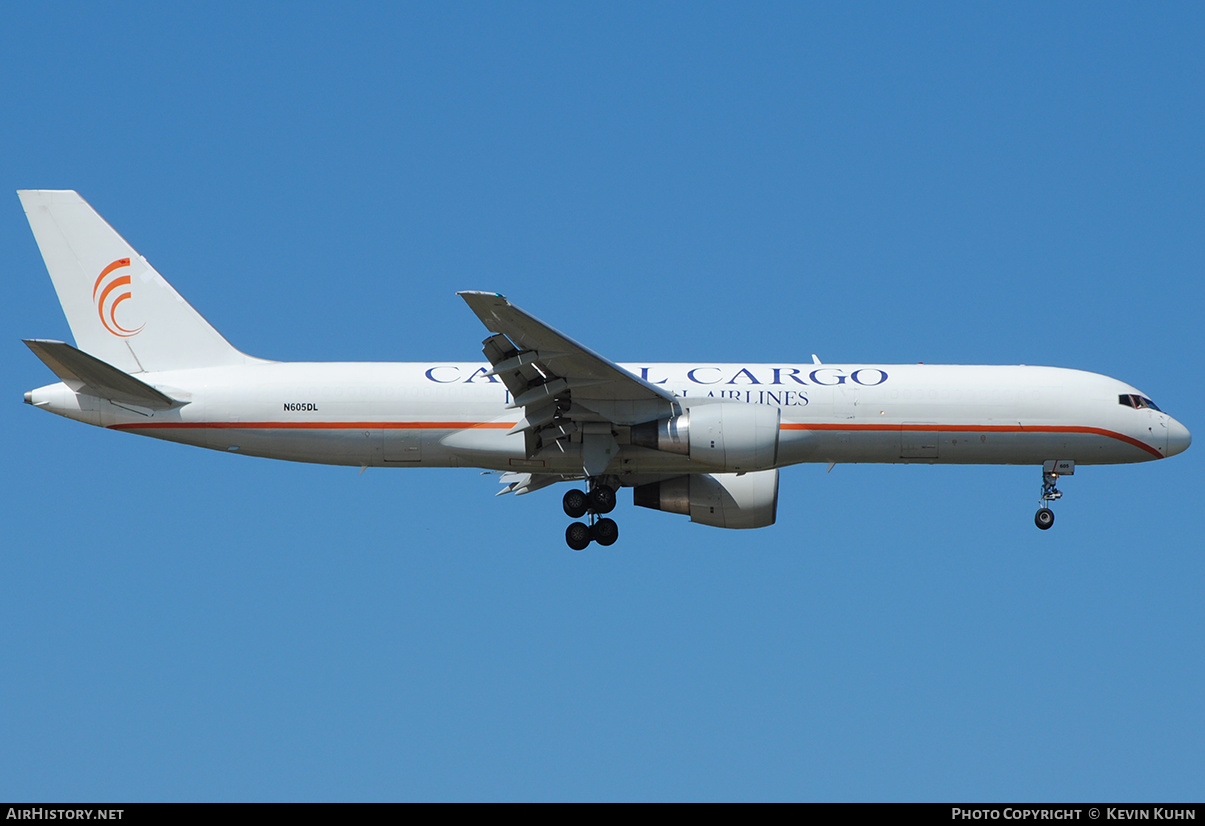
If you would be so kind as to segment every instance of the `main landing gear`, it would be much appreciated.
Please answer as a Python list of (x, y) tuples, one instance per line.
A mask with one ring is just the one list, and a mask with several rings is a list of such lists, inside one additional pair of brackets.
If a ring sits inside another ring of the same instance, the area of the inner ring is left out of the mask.
[(604, 546), (612, 545), (618, 538), (618, 526), (614, 520), (599, 516), (613, 510), (616, 505), (616, 494), (613, 488), (596, 479), (591, 479), (589, 493), (576, 489), (569, 490), (563, 497), (563, 508), (566, 514), (576, 520), (588, 514), (588, 524), (578, 521), (571, 523), (566, 530), (566, 542), (571, 549), (578, 551), (584, 550), (593, 540)]
[(1057, 482), (1060, 475), (1074, 475), (1074, 462), (1067, 460), (1056, 461), (1050, 460), (1043, 464), (1043, 472), (1042, 493), (1040, 499), (1040, 507), (1035, 516), (1035, 525), (1042, 530), (1047, 530), (1053, 527), (1055, 516), (1048, 504), (1061, 498), (1062, 494), (1057, 488)]

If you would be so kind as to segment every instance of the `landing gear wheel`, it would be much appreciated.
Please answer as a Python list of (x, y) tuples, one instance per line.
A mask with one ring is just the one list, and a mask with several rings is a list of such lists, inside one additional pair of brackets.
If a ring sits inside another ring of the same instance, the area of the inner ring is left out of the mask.
[(1049, 509), (1048, 504), (1058, 500), (1062, 497), (1062, 493), (1057, 489), (1057, 484), (1060, 474), (1056, 469), (1062, 469), (1067, 475), (1074, 474), (1074, 462), (1070, 461), (1047, 460), (1043, 463), (1042, 492), (1039, 503), (1039, 509), (1035, 515), (1035, 525), (1042, 530), (1047, 530), (1051, 528), (1055, 519), (1053, 511)]
[(588, 509), (588, 498), (585, 492), (577, 489), (571, 489), (563, 496), (563, 508), (565, 513), (571, 518), (578, 519), (585, 515)]
[(616, 521), (605, 517), (598, 520), (591, 529), (593, 539), (603, 546), (609, 546), (615, 543), (618, 538), (619, 531)]
[(582, 551), (590, 544), (592, 537), (592, 529), (582, 522), (574, 522), (569, 525), (565, 532), (566, 542), (571, 549), (577, 551)]
[(600, 484), (595, 486), (591, 489), (588, 497), (589, 501), (590, 510), (598, 514), (603, 514), (608, 513), (614, 509), (616, 505), (616, 495), (614, 490), (609, 486)]

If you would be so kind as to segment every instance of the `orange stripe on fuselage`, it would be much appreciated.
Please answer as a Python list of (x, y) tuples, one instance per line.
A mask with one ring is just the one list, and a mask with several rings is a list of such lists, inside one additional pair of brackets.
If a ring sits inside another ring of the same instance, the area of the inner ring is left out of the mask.
[(780, 426), (782, 430), (848, 431), (874, 431), (883, 432), (894, 431), (971, 433), (1056, 433), (1098, 435), (1118, 440), (1139, 448), (1158, 458), (1163, 458), (1163, 454), (1144, 442), (1123, 434), (1101, 428), (1082, 426), (1057, 426), (981, 425), (898, 424), (796, 423), (784, 423)]
[(225, 422), (137, 422), (108, 425), (109, 429), (296, 429), (322, 430), (371, 429), (510, 429), (516, 423), (510, 422), (244, 422), (232, 421)]
[[(231, 422), (137, 422), (108, 425), (109, 429), (128, 430), (169, 429), (291, 429), (316, 430), (395, 429), (414, 430), (509, 429), (515, 425), (510, 422)], [(1163, 454), (1146, 443), (1120, 433), (1100, 428), (1081, 426), (947, 425), (925, 424), (892, 425), (879, 424), (818, 423), (781, 423), (780, 429), (786, 431), (827, 431), (880, 432), (903, 431), (965, 433), (1054, 433), (1096, 435), (1114, 439), (1137, 447), (1157, 458), (1163, 458)]]

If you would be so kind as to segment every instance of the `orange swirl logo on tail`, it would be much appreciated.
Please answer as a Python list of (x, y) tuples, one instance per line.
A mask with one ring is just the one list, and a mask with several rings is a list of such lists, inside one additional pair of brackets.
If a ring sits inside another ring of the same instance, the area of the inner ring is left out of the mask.
[(93, 299), (97, 307), (99, 318), (106, 329), (115, 336), (128, 337), (135, 335), (143, 329), (144, 324), (135, 329), (124, 328), (117, 321), (115, 315), (119, 305), (132, 297), (132, 280), (130, 274), (123, 274), (112, 277), (116, 270), (130, 266), (130, 258), (123, 258), (113, 262), (103, 269), (94, 284)]

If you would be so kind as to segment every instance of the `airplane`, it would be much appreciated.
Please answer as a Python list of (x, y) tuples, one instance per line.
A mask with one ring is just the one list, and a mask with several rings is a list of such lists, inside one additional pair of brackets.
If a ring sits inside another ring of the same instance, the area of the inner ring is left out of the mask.
[(458, 292), (489, 333), (481, 348), (488, 363), (289, 363), (251, 357), (234, 348), (74, 191), (26, 190), (18, 193), (76, 343), (34, 339), (24, 341), (61, 381), (25, 393), (26, 404), (99, 427), (250, 456), (358, 467), (474, 467), (501, 474), (502, 493), (526, 494), (560, 482), (575, 483), (562, 498), (570, 549), (612, 545), (619, 535), (612, 513), (618, 488), (632, 488), (634, 505), (689, 516), (693, 523), (732, 529), (767, 527), (776, 521), (780, 468), (801, 463), (856, 463), (1031, 464), (1042, 468), (1042, 488), (1034, 524), (1043, 531), (1052, 527), (1058, 480), (1083, 465), (1132, 463), (1167, 458), (1189, 448), (1191, 434), (1144, 393), (1114, 378), (1079, 370), (1040, 366), (901, 365), (804, 363), (657, 363), (620, 365), (540, 321), (495, 292)]

